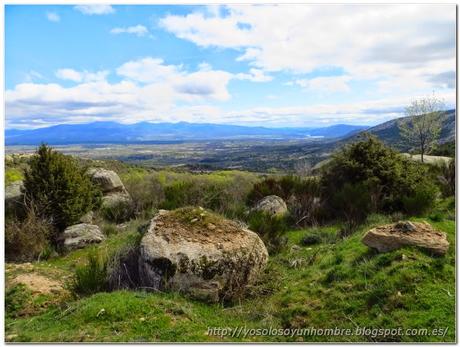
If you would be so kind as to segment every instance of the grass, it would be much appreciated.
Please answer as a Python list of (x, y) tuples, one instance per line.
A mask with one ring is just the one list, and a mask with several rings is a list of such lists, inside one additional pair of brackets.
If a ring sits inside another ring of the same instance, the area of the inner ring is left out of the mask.
[(6, 168), (5, 173), (5, 186), (7, 186), (14, 182), (19, 181), (23, 179), (23, 175), (22, 171), (18, 168), (14, 168), (13, 167), (9, 168)]
[[(246, 299), (234, 306), (210, 305), (188, 299), (176, 293), (151, 293), (123, 291), (95, 294), (81, 299), (50, 305), (36, 314), (6, 318), (6, 333), (14, 341), (55, 342), (112, 342), (241, 341), (279, 341), (364, 342), (387, 341), (416, 342), (455, 342), (455, 221), (450, 218), (453, 204), (447, 200), (438, 204), (436, 221), (429, 218), (413, 218), (414, 222), (426, 220), (436, 228), (447, 233), (450, 247), (446, 257), (434, 257), (416, 248), (407, 248), (380, 254), (369, 249), (361, 243), (362, 236), (370, 228), (379, 224), (392, 222), (389, 217), (374, 215), (353, 235), (344, 239), (334, 238), (340, 226), (331, 226), (288, 232), (288, 246), (280, 253), (271, 257), (261, 282), (250, 291)], [(348, 328), (355, 331), (356, 327), (380, 328), (429, 329), (449, 328), (444, 336), (360, 336), (324, 336), (282, 337), (276, 336), (226, 337), (208, 336), (207, 327), (239, 327), (250, 328)], [(48, 267), (69, 274), (94, 249), (109, 253), (136, 239), (136, 229), (141, 221), (132, 221), (125, 231), (111, 234), (103, 244), (76, 251), (65, 256), (33, 264), (35, 270), (45, 273)], [(302, 246), (302, 240), (309, 234), (317, 235), (318, 242)]]

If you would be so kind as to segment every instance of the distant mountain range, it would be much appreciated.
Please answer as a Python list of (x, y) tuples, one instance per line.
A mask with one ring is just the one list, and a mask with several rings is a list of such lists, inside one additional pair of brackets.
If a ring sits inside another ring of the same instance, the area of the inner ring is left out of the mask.
[[(400, 118), (391, 120), (373, 127), (366, 129), (364, 132), (373, 134), (385, 143), (399, 150), (407, 151), (411, 147), (401, 138), (399, 130), (398, 122), (409, 117), (402, 117)], [(440, 117), (442, 126), (439, 141), (441, 143), (451, 142), (455, 140), (455, 119), (456, 117), (455, 110), (449, 110), (442, 113)], [(362, 133), (362, 132), (359, 132), (348, 136), (344, 139), (338, 141), (337, 145), (341, 145), (344, 142), (356, 141)]]
[(53, 145), (78, 144), (121, 143), (157, 143), (179, 141), (217, 140), (234, 139), (301, 139), (318, 137), (327, 138), (339, 138), (352, 135), (369, 127), (364, 126), (340, 124), (321, 128), (274, 128), (211, 124), (203, 124), (182, 122), (176, 123), (158, 123), (142, 122), (134, 124), (122, 124), (114, 122), (96, 122), (84, 124), (65, 124), (31, 130), (6, 129), (5, 134), (5, 145), (36, 145), (43, 142)]

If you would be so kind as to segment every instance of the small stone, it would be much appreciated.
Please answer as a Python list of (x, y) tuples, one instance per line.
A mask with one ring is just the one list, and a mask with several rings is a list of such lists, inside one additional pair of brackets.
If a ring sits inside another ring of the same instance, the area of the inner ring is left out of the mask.
[(194, 218), (189, 222), (194, 223), (198, 221), (198, 218)]
[(293, 245), (291, 248), (292, 251), (297, 251), (301, 249), (301, 247), (297, 245)]
[(146, 320), (144, 319), (146, 318), (142, 317), (138, 319), (140, 320), (139, 321), (143, 322)]
[(19, 336), (16, 334), (11, 334), (6, 336), (6, 341), (10, 341), (16, 338), (17, 337)]
[(210, 223), (208, 223), (207, 226), (208, 229), (211, 230), (215, 230), (216, 228), (216, 226), (214, 224)]

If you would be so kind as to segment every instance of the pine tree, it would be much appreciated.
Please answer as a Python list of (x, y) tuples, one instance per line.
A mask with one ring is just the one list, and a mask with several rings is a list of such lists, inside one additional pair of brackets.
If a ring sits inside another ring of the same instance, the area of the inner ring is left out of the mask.
[(31, 159), (30, 168), (25, 171), (24, 190), (27, 201), (36, 206), (41, 217), (46, 219), (60, 230), (77, 222), (82, 215), (91, 210), (99, 204), (101, 193), (91, 182), (85, 174), (83, 169), (78, 166), (76, 162), (72, 157), (64, 155), (43, 144), (38, 149), (35, 156)]

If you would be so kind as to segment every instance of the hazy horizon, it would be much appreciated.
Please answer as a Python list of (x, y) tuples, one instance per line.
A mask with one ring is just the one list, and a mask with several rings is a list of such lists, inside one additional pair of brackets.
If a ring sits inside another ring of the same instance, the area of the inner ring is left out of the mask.
[(5, 5), (5, 45), (6, 129), (40, 128), (61, 124), (79, 124), (97, 121), (115, 121), (120, 123), (155, 122), (182, 122), (239, 125), (246, 126), (319, 128), (339, 124), (373, 126), (404, 115), (404, 109), (412, 100), (434, 93), (445, 101), (448, 109), (455, 108), (456, 57), (455, 53), (456, 9), (454, 4), (358, 5), (283, 4), (279, 5), (96, 5)]

